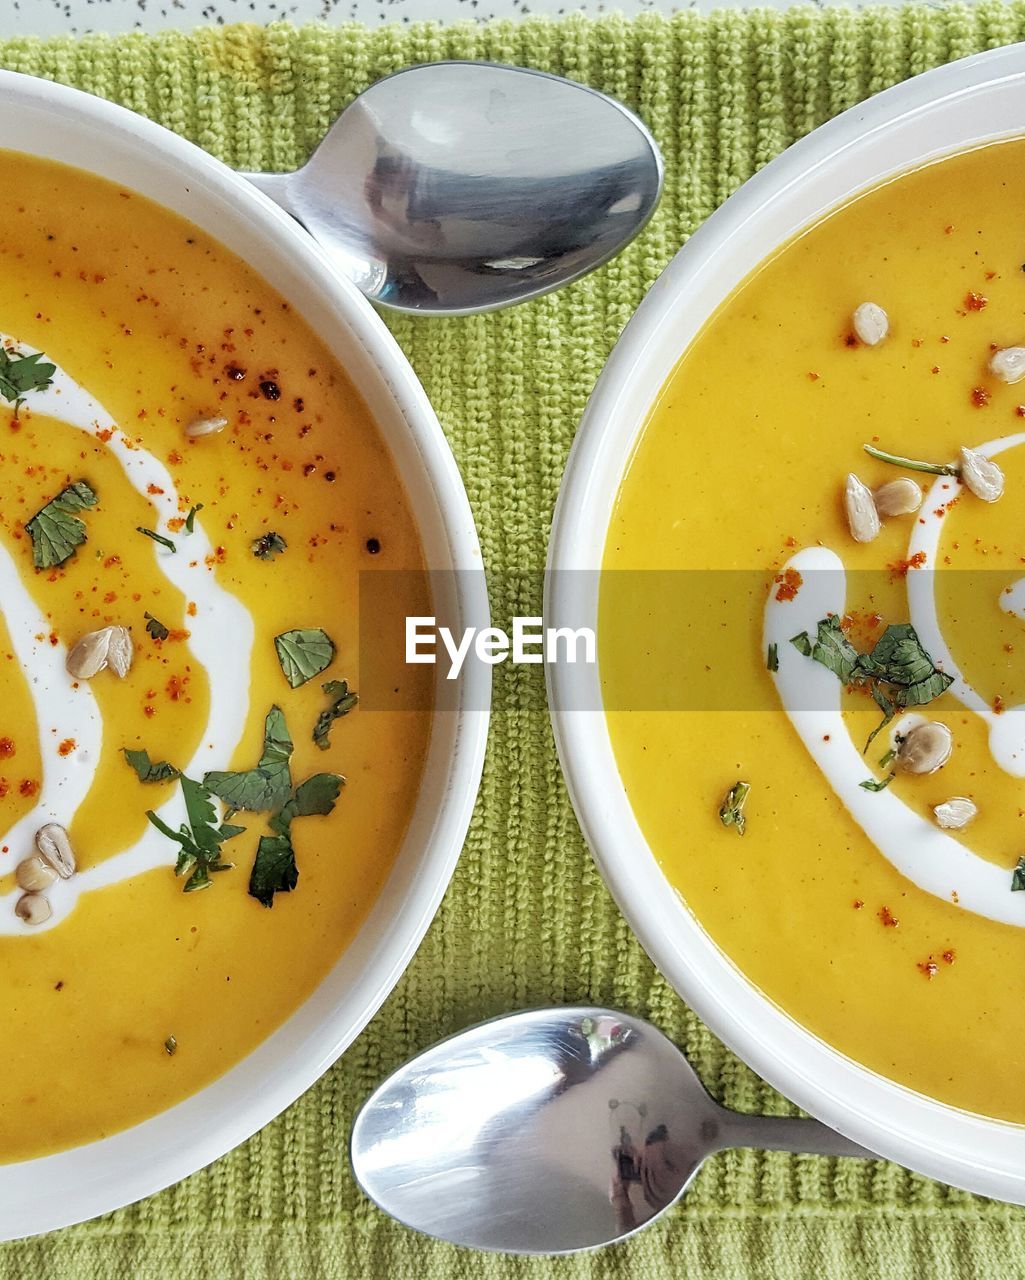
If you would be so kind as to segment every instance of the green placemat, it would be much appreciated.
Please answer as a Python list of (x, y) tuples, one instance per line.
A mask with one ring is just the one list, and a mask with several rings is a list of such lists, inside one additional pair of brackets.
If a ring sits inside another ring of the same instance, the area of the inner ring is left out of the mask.
[[(756, 1278), (1025, 1276), (1025, 1212), (945, 1188), (890, 1164), (730, 1152), (709, 1162), (681, 1207), (629, 1243), (594, 1255), (556, 1260), (486, 1258), (422, 1239), (386, 1220), (360, 1197), (345, 1165), (345, 1141), (355, 1108), (376, 1083), (404, 1058), (462, 1025), (516, 1006), (590, 999), (648, 1015), (683, 1046), (717, 1098), (739, 1109), (785, 1112), (789, 1106), (719, 1045), (658, 977), (619, 916), (586, 853), (562, 784), (546, 718), (535, 710), (534, 670), (497, 668), (493, 731), (481, 795), (463, 857), (437, 919), (412, 966), (371, 1026), (321, 1082), (276, 1122), (208, 1170), (142, 1204), (62, 1233), (0, 1247), (0, 1272), (24, 1277), (331, 1277), (414, 1280), (448, 1277), (749, 1277)], [(300, 163), (347, 100), (380, 76), (410, 63), (446, 57), (494, 59), (558, 72), (610, 92), (637, 109), (652, 127), (668, 164), (665, 197), (646, 234), (604, 270), (557, 295), (496, 316), (447, 321), (391, 320), (438, 411), (466, 479), (489, 569), (531, 571), (495, 576), (495, 615), (537, 612), (534, 590), (563, 463), (586, 397), (617, 335), (674, 250), (738, 184), (791, 141), (868, 94), (936, 64), (1025, 37), (1025, 4), (984, 3), (970, 7), (687, 14), (672, 18), (539, 21), (451, 27), (232, 28), (148, 37), (0, 41), (2, 66), (71, 83), (151, 116), (239, 168), (289, 169)]]

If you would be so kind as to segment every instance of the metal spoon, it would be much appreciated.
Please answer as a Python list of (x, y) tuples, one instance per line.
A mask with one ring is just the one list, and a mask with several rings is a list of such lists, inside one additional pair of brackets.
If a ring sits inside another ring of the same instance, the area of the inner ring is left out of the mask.
[(484, 311), (523, 301), (560, 287), (604, 263), (635, 236), (652, 214), (661, 190), (663, 170), (658, 148), (645, 126), (625, 107), (599, 92), (553, 75), (491, 63), (449, 62), (417, 66), (376, 82), (345, 109), (304, 167), (294, 173), (244, 175), (306, 227), (329, 252), (338, 267), (374, 302), (399, 310), (446, 315)]
[(681, 1196), (708, 1155), (734, 1146), (873, 1159), (872, 1154), (815, 1120), (739, 1114), (713, 1102), (680, 1051), (651, 1024), (613, 1010), (588, 1006), (520, 1012), (478, 1025), (438, 1044), (396, 1071), (364, 1104), (352, 1132), (351, 1155), (357, 1181), (383, 1210), (410, 1227), (459, 1245), (513, 1253), (568, 1253), (621, 1240), (659, 1216)]

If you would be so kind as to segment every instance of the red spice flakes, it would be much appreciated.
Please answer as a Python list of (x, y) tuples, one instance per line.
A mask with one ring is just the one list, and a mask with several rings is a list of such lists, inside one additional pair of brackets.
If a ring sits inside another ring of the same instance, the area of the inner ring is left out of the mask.
[(95, 433), (97, 438), (102, 442), (105, 443), (109, 442), (115, 432), (110, 428), (104, 428), (99, 430)]
[(281, 393), (280, 388), (276, 382), (271, 379), (264, 379), (259, 384), (259, 390), (265, 399), (272, 402), (280, 399)]
[(16, 752), (16, 747), (13, 739), (6, 737), (0, 737), (0, 759), (6, 759), (12, 757)]
[(814, 382), (819, 380), (820, 376), (817, 372), (809, 371), (808, 373), (808, 377), (810, 381)]
[(181, 453), (177, 450), (172, 450), (167, 456), (168, 462), (173, 465), (177, 465), (181, 463), (183, 459)]
[(977, 312), (983, 310), (988, 304), (988, 298), (974, 290), (969, 290), (965, 297), (964, 304), (966, 310)]
[(792, 569), (787, 569), (774, 577), (774, 584), (778, 587), (774, 597), (779, 602), (791, 601), (796, 598), (798, 592), (803, 583), (803, 578), (799, 571)]
[(246, 369), (234, 364), (230, 364), (225, 367), (224, 372), (227, 377), (233, 381), (242, 381), (246, 376)]
[(6, 778), (0, 778), (0, 799), (4, 798), (9, 794), (10, 788), (10, 784)]
[(938, 966), (934, 960), (930, 957), (927, 961), (921, 962), (917, 962), (917, 968), (925, 977), (931, 980), (938, 973)]
[(165, 490), (153, 483), (149, 483), (147, 486), (147, 492), (151, 495), (164, 495)]
[(996, 695), (993, 700), (992, 706), (993, 714), (998, 715), (1003, 714), (1006, 709), (1002, 698), (1000, 695)]
[(76, 740), (72, 738), (67, 738), (60, 743), (58, 747), (58, 754), (63, 757), (66, 757), (74, 751), (77, 745)]
[(906, 577), (910, 570), (922, 568), (926, 564), (927, 557), (925, 552), (920, 551), (906, 559), (902, 559), (888, 565), (888, 570), (892, 578)]
[(789, 535), (785, 540), (785, 545), (789, 548), (794, 548), (797, 544), (797, 540), (793, 535)]
[(177, 702), (184, 699), (189, 676), (181, 677), (176, 674), (171, 676), (166, 685), (166, 692), (171, 701)]
[(185, 519), (181, 517), (175, 517), (168, 520), (167, 523), (169, 530), (173, 532), (179, 532), (185, 526)]
[(121, 564), (121, 560), (120, 556), (116, 554), (112, 554), (103, 560), (103, 568), (110, 568)]
[(971, 403), (976, 407), (985, 407), (990, 402), (991, 394), (988, 390), (979, 386), (975, 386), (972, 390), (970, 394)]
[(190, 631), (183, 629), (172, 629), (168, 631), (167, 641), (183, 641), (189, 639), (191, 635)]
[(940, 367), (937, 365), (933, 365), (931, 368), (931, 374), (940, 374)]
[(949, 965), (953, 964), (956, 958), (956, 952), (952, 949), (947, 949), (942, 954), (943, 961)]
[(899, 919), (894, 916), (888, 907), (884, 905), (878, 912), (878, 916), (884, 927), (890, 927), (894, 928), (899, 927)]
[(186, 610), (186, 614), (192, 617), (196, 616), (197, 610), (196, 602), (189, 601), (187, 605)]
[(856, 610), (852, 610), (842, 616), (840, 624), (843, 632), (850, 638), (858, 643), (860, 647), (871, 648), (878, 638), (883, 621), (882, 616), (876, 612), (869, 613)]
[(152, 718), (156, 713), (155, 708), (150, 705), (146, 705), (143, 707), (144, 715), (148, 718)]
[(854, 910), (861, 910), (864, 905), (864, 901), (861, 899), (855, 899), (852, 904)]
[(857, 337), (853, 332), (848, 331), (844, 336), (844, 345), (848, 348), (854, 348), (859, 345)]
[(39, 791), (39, 781), (32, 779), (23, 779), (19, 785), (19, 792), (22, 796), (27, 797), (33, 796)]

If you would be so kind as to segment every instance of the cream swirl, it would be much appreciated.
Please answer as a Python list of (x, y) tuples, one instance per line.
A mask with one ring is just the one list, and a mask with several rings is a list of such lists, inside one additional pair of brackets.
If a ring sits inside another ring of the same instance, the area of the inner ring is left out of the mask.
[[(96, 780), (104, 731), (94, 696), (85, 682), (75, 683), (65, 670), (66, 648), (36, 639), (51, 629), (25, 586), (13, 557), (0, 546), (0, 598), (14, 652), (27, 677), (40, 741), (43, 774), (37, 803), (2, 838), (17, 859), (31, 851), (31, 834), (48, 821), (68, 826)], [(198, 517), (189, 540), (189, 555), (176, 555), (154, 543), (152, 548), (161, 574), (196, 606), (187, 643), (195, 660), (206, 670), (210, 689), (209, 717), (198, 747), (184, 771), (201, 775), (213, 766), (223, 767), (240, 739), (248, 716), (251, 655), (254, 637), (253, 617), (238, 599), (220, 586), (211, 567), (213, 548)], [(124, 434), (103, 407), (60, 367), (49, 388), (31, 395), (31, 412), (51, 416), (100, 440), (118, 461), (128, 481), (155, 508), (154, 530), (172, 537), (170, 521), (179, 516), (179, 499), (172, 476), (159, 460)], [(53, 916), (41, 929), (52, 927), (68, 916), (82, 894), (132, 878), (171, 862), (167, 840), (151, 827), (133, 844), (50, 889)], [(13, 912), (16, 891), (0, 897), (0, 934), (28, 934)], [(178, 793), (162, 806), (158, 815), (173, 828), (185, 820), (184, 803)], [(67, 758), (55, 757), (52, 732), (59, 724), (62, 736), (74, 737), (77, 749)], [(226, 631), (233, 637), (230, 648), (223, 643)]]

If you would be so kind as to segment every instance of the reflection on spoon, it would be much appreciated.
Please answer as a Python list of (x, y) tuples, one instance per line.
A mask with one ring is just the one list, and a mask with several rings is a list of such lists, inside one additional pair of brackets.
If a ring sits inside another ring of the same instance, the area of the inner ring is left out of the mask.
[(435, 1046), (395, 1072), (364, 1104), (352, 1132), (351, 1153), (356, 1180), (381, 1208), (408, 1226), (463, 1246), (516, 1253), (567, 1253), (618, 1241), (652, 1221), (680, 1198), (709, 1154), (734, 1146), (867, 1157), (870, 1153), (814, 1120), (737, 1114), (714, 1103), (680, 1051), (659, 1031), (639, 1018), (605, 1008), (569, 1007), (516, 1013), (473, 1027)]
[(398, 310), (437, 314), (476, 313), (509, 305), (555, 290), (601, 265), (633, 239), (651, 216), (660, 195), (663, 171), (658, 147), (641, 121), (614, 99), (565, 79), (525, 69), (482, 62), (444, 62), (413, 67), (375, 83), (345, 109), (304, 167), (292, 174), (247, 174), (248, 179), (301, 222), (329, 253), (339, 270), (373, 301)]

